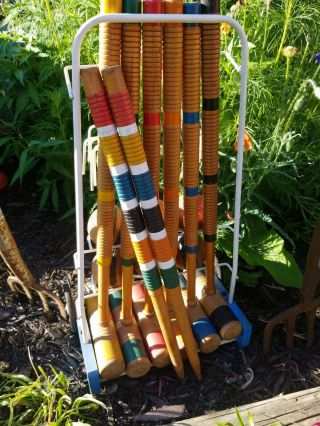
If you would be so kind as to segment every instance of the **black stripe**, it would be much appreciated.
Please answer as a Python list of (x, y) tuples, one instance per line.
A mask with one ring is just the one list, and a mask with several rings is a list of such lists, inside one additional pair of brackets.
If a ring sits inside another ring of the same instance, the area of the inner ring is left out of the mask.
[(206, 111), (214, 111), (219, 110), (219, 97), (217, 98), (207, 99), (203, 99), (203, 110)]
[(201, 0), (202, 12), (202, 14), (218, 14), (220, 10), (220, 0)]
[(209, 315), (210, 320), (217, 330), (219, 333), (223, 327), (227, 324), (233, 321), (238, 321), (236, 317), (231, 310), (228, 305), (222, 305), (217, 308), (212, 312), (210, 316)]
[(203, 183), (207, 185), (217, 184), (218, 178), (217, 174), (213, 174), (215, 175), (204, 175), (203, 178)]
[(216, 234), (211, 235), (207, 234), (204, 233), (204, 241), (209, 242), (215, 242), (216, 240)]
[(162, 217), (161, 211), (159, 205), (149, 209), (143, 209), (143, 213), (145, 221), (147, 225), (147, 228), (149, 232), (154, 233), (162, 231), (164, 228), (164, 223)]
[(136, 234), (141, 232), (146, 229), (145, 228), (145, 223), (144, 223), (140, 208), (139, 206), (138, 206), (133, 209), (129, 210), (124, 210), (123, 212), (128, 229), (129, 233), (134, 234)]

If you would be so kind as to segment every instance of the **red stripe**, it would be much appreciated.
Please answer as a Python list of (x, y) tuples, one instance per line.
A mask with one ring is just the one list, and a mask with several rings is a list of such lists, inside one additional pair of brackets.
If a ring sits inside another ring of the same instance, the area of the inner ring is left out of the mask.
[(94, 123), (97, 128), (107, 126), (113, 124), (113, 120), (111, 111), (107, 99), (105, 92), (101, 91), (91, 95), (87, 95), (87, 99), (93, 119)]
[(109, 99), (114, 119), (117, 127), (127, 126), (136, 122), (128, 92), (119, 92), (110, 96), (109, 95)]
[(143, 13), (148, 14), (154, 14), (158, 13), (159, 14), (163, 13), (163, 5), (162, 0), (144, 0), (143, 5)]
[(161, 118), (160, 113), (144, 113), (144, 125), (149, 126), (160, 126), (161, 124)]

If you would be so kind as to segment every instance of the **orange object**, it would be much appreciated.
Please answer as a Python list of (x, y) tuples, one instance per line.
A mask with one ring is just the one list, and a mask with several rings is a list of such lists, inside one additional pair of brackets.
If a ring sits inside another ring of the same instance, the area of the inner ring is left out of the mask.
[[(249, 151), (253, 149), (253, 144), (252, 139), (250, 135), (245, 128), (244, 141), (244, 151)], [(238, 138), (237, 140), (233, 146), (235, 151), (237, 152), (238, 148)]]

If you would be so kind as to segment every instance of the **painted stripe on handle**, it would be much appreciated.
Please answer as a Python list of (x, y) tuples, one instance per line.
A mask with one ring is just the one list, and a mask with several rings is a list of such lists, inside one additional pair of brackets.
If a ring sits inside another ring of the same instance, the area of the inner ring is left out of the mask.
[(118, 132), (120, 136), (129, 136), (138, 133), (138, 130), (136, 122), (133, 123), (126, 126), (120, 127), (118, 128)]
[(126, 163), (124, 163), (117, 166), (110, 166), (110, 169), (112, 177), (116, 176), (120, 176), (125, 174), (130, 171)]
[(161, 117), (160, 113), (144, 113), (144, 125), (147, 126), (160, 126), (161, 124)]
[(156, 207), (158, 205), (158, 201), (157, 196), (154, 197), (148, 200), (140, 200), (140, 204), (142, 208), (142, 209), (147, 210), (145, 209), (150, 209)]
[(213, 174), (215, 175), (204, 175), (203, 178), (203, 183), (207, 185), (210, 185), (217, 184), (218, 178), (217, 174)]
[(143, 231), (139, 233), (134, 234), (130, 234), (132, 238), (133, 243), (134, 242), (138, 242), (142, 241), (146, 239), (148, 235), (145, 229), (144, 231)]
[(134, 198), (128, 201), (121, 201), (121, 207), (123, 211), (128, 211), (133, 209), (139, 206), (139, 204), (136, 198)]
[(131, 171), (132, 175), (139, 175), (150, 172), (149, 171), (149, 170), (147, 162), (144, 162), (144, 163), (137, 165), (133, 165), (129, 166)]
[(171, 268), (175, 266), (175, 263), (173, 259), (171, 257), (171, 259), (165, 262), (162, 262), (158, 261), (159, 268), (162, 270), (170, 269)]
[(110, 202), (114, 201), (115, 197), (114, 189), (113, 191), (104, 191), (98, 190), (98, 200), (102, 202)]
[(203, 110), (206, 111), (214, 111), (219, 110), (219, 96), (218, 98), (204, 99), (203, 100)]
[(161, 240), (167, 236), (166, 230), (164, 229), (161, 230), (161, 231), (154, 233), (151, 232), (149, 233), (151, 240), (156, 241), (157, 241)]
[(99, 137), (107, 137), (112, 136), (115, 132), (116, 134), (116, 126), (113, 124), (106, 126), (97, 128), (97, 132)]
[(215, 242), (216, 240), (216, 234), (211, 234), (213, 235), (205, 234), (204, 232), (204, 241), (207, 242)]
[(189, 197), (199, 196), (198, 195), (199, 192), (198, 187), (196, 187), (193, 188), (184, 188), (184, 194)]
[(141, 271), (149, 271), (153, 269), (154, 268), (156, 268), (156, 262), (153, 260), (145, 264), (141, 263), (140, 266)]
[(186, 253), (193, 254), (197, 253), (197, 246), (184, 246), (184, 250)]
[(198, 124), (200, 120), (200, 113), (198, 112), (183, 112), (183, 122), (186, 124)]

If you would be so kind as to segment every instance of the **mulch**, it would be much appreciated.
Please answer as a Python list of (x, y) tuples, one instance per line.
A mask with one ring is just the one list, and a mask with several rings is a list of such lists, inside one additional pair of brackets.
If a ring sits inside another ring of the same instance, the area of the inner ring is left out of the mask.
[[(188, 417), (201, 415), (211, 410), (220, 410), (269, 398), (282, 393), (289, 393), (320, 385), (320, 328), (318, 319), (316, 326), (316, 337), (312, 346), (305, 346), (304, 317), (298, 320), (296, 345), (294, 351), (288, 351), (283, 345), (284, 330), (280, 327), (276, 332), (273, 340), (272, 353), (265, 357), (262, 352), (262, 333), (266, 321), (278, 312), (296, 303), (299, 295), (296, 290), (278, 288), (267, 277), (254, 286), (239, 284), (236, 293), (236, 300), (253, 325), (253, 338), (249, 347), (241, 350), (231, 343), (208, 355), (201, 354), (203, 380), (198, 383), (186, 363), (186, 379), (180, 383), (171, 367), (159, 370), (154, 368), (142, 379), (131, 379), (125, 376), (103, 385), (102, 394), (98, 397), (110, 407), (109, 414), (99, 418), (95, 424), (113, 424), (117, 425), (152, 424), (168, 423), (176, 417)], [(56, 370), (65, 372), (71, 383), (71, 392), (75, 395), (88, 393), (86, 378), (77, 336), (72, 333), (69, 323), (61, 320), (53, 304), (51, 311), (46, 314), (36, 296), (33, 304), (29, 303), (24, 295), (11, 292), (6, 283), (8, 272), (4, 263), (0, 262), (0, 371), (18, 372), (29, 376), (33, 375), (30, 357), (34, 364), (49, 368), (51, 364)], [(75, 292), (76, 278), (72, 257), (75, 250), (75, 228), (73, 220), (65, 221), (59, 220), (63, 213), (38, 212), (38, 197), (30, 192), (26, 194), (13, 187), (0, 192), (0, 203), (25, 261), (43, 286), (64, 297), (64, 288), (67, 284)]]

